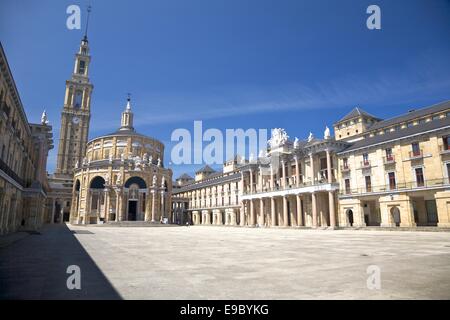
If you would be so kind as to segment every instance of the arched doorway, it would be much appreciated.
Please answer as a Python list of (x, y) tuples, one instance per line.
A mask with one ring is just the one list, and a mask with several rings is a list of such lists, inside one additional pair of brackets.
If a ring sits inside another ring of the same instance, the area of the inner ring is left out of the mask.
[(390, 209), (392, 219), (396, 226), (399, 227), (401, 222), (400, 211), (398, 207), (395, 206)]
[(89, 223), (96, 223), (100, 220), (104, 220), (105, 216), (104, 207), (105, 205), (104, 200), (104, 188), (105, 182), (104, 178), (100, 176), (96, 176), (96, 177), (92, 179), (89, 188), (90, 197), (89, 198), (89, 212), (90, 217), (87, 216), (87, 219), (90, 219)]
[(126, 215), (128, 221), (141, 221), (145, 220), (145, 210), (147, 194), (147, 186), (145, 181), (139, 177), (135, 176), (128, 179), (125, 183), (125, 194), (127, 195), (126, 202), (126, 206), (127, 210)]
[(354, 223), (354, 219), (353, 212), (351, 209), (349, 209), (346, 211), (347, 223), (348, 225), (352, 227)]

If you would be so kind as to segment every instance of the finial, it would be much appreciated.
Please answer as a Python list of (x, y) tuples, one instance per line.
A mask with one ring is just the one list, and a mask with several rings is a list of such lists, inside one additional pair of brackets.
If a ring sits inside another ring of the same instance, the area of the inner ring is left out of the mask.
[(131, 110), (131, 94), (129, 93), (127, 93), (127, 101), (126, 110), (129, 111)]
[(86, 25), (85, 34), (83, 40), (86, 41), (87, 41), (87, 36), (88, 28), (89, 20), (91, 9), (91, 5), (88, 5), (87, 10), (87, 18)]

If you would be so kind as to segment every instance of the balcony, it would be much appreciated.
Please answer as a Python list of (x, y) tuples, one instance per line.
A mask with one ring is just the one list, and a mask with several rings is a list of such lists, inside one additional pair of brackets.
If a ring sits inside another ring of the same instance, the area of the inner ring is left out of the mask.
[(396, 164), (395, 163), (395, 159), (394, 155), (388, 155), (390, 156), (383, 157), (383, 161), (384, 165)]
[(360, 195), (370, 193), (381, 193), (385, 192), (406, 191), (413, 191), (416, 189), (421, 190), (426, 189), (447, 188), (450, 184), (449, 178), (441, 178), (443, 179), (438, 179), (422, 180), (406, 182), (397, 182), (389, 184), (374, 186), (366, 186), (359, 188), (344, 188), (340, 190), (340, 195), (346, 196), (351, 195)]
[(421, 149), (419, 150), (414, 150), (409, 152), (409, 158), (410, 160), (414, 160), (423, 158), (423, 150)]
[(341, 172), (349, 172), (350, 170), (349, 165), (348, 167), (348, 163), (347, 165), (341, 165), (340, 168)]
[(363, 160), (365, 161), (361, 161), (361, 168), (370, 168), (371, 166), (371, 164), (369, 160)]
[(450, 145), (441, 145), (440, 148), (440, 153), (441, 155), (445, 155), (450, 154)]

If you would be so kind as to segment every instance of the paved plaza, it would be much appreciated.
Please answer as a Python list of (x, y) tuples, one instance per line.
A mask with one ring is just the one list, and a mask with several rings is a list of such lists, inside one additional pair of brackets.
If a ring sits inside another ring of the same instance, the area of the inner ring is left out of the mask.
[[(95, 299), (346, 299), (450, 299), (450, 232), (413, 232), (399, 231), (260, 229), (252, 228), (200, 226), (194, 227), (93, 227), (53, 225), (45, 227), (39, 234), (31, 234), (0, 248), (0, 299), (20, 298), (31, 299), (51, 298), (74, 299), (80, 298)], [(66, 284), (67, 276), (66, 270), (69, 265), (78, 265), (81, 269), (81, 290), (68, 290)], [(378, 266), (381, 271), (381, 289), (368, 290), (366, 282), (368, 277), (367, 268), (372, 265)]]

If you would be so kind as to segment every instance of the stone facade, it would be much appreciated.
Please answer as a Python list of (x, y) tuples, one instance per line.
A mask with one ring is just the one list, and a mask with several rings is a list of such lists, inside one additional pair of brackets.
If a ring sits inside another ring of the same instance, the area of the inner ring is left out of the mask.
[(442, 103), (405, 114), (388, 120), (382, 120), (357, 107), (334, 125), (336, 136), (332, 138), (329, 128), (325, 130), (323, 139), (316, 139), (311, 133), (307, 140), (290, 141), (284, 129), (274, 129), (267, 150), (257, 158), (249, 161), (235, 160), (225, 163), (222, 173), (211, 172), (208, 166), (197, 172), (195, 181), (184, 175), (175, 182), (173, 205), (174, 216), (179, 217), (173, 222), (182, 223), (252, 226), (315, 227), (363, 227), (367, 226), (400, 227), (433, 226), (450, 228), (450, 181), (450, 101)]
[(53, 148), (52, 128), (48, 123), (45, 111), (39, 124), (32, 124), (28, 122), (26, 115), (2, 46), (0, 45), (0, 182), (0, 235), (10, 233), (22, 229), (37, 229), (48, 219), (45, 208), (49, 189), (46, 173), (47, 158), (49, 150)]
[(133, 127), (133, 116), (129, 99), (123, 115), (120, 129), (113, 133), (96, 138), (88, 142), (86, 156), (75, 169), (71, 203), (70, 218), (71, 223), (82, 224), (127, 221), (172, 222), (171, 198), (172, 194), (172, 171), (163, 167), (164, 146), (161, 142), (155, 139), (136, 133)]

